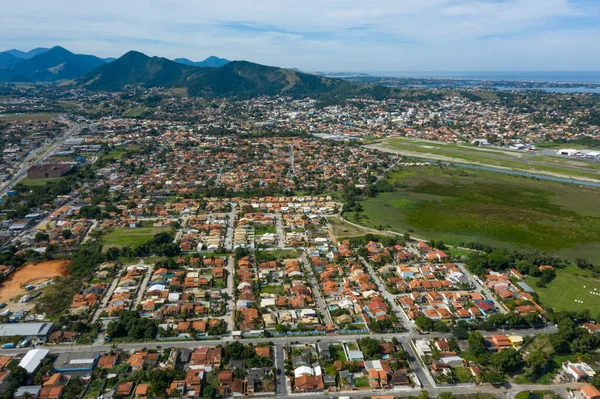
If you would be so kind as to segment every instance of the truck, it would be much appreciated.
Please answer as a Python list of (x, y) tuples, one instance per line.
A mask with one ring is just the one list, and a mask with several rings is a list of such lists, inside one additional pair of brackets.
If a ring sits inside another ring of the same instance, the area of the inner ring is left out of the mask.
[(17, 344), (17, 348), (24, 348), (28, 347), (31, 343), (32, 342), (28, 339), (23, 339)]
[(2, 345), (2, 349), (11, 349), (15, 348), (15, 344), (13, 343), (7, 343)]

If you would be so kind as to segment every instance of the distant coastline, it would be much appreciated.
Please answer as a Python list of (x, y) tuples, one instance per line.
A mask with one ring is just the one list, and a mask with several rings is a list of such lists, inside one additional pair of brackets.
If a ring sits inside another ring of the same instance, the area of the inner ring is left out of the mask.
[(369, 76), (380, 77), (411, 78), (446, 79), (475, 80), (502, 81), (545, 82), (576, 83), (600, 83), (600, 71), (516, 71), (504, 72), (500, 71), (496, 72), (450, 72), (397, 71), (390, 72), (367, 72)]

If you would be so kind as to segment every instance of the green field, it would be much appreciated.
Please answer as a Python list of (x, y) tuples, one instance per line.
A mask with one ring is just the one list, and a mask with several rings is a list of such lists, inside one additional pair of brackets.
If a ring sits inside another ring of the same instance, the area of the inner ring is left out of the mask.
[(119, 147), (111, 150), (101, 156), (102, 159), (107, 158), (111, 158), (116, 160), (120, 160), (125, 154), (127, 150), (128, 149), (123, 147)]
[(360, 377), (354, 379), (355, 383), (355, 386), (359, 388), (366, 388), (370, 387), (369, 380), (369, 378), (367, 377)]
[(52, 120), (57, 114), (55, 113), (31, 113), (29, 114), (6, 114), (0, 115), (0, 120), (7, 121), (14, 121), (18, 122), (27, 121), (37, 121), (44, 122)]
[(256, 225), (254, 226), (255, 230), (255, 235), (257, 236), (267, 234), (271, 234), (275, 233), (275, 225)]
[(477, 171), (455, 167), (432, 166), (411, 168), (392, 173), (387, 180), (394, 187), (393, 192), (385, 192), (361, 202), (364, 212), (350, 212), (343, 215), (350, 220), (369, 227), (385, 226), (402, 233), (412, 228), (414, 236), (443, 241), (452, 245), (474, 241), (492, 245), (512, 248), (537, 249), (573, 258), (584, 255), (594, 262), (600, 261), (600, 209), (597, 205), (600, 198), (600, 189), (485, 171)]
[(280, 295), (284, 295), (285, 293), (284, 287), (281, 285), (266, 285), (260, 287), (260, 292), (262, 293)]
[(157, 234), (161, 232), (168, 231), (169, 227), (162, 227), (158, 228), (116, 228), (106, 235), (102, 237), (102, 243), (105, 247), (116, 246), (125, 246), (129, 245), (135, 247), (142, 245), (149, 241)]
[(64, 177), (50, 178), (32, 179), (25, 177), (19, 183), (29, 187), (36, 186), (44, 186), (46, 183), (51, 182), (59, 181), (65, 178)]
[(138, 117), (144, 114), (144, 112), (149, 108), (145, 107), (139, 106), (128, 110), (125, 114), (126, 117)]
[(262, 251), (258, 251), (256, 254), (257, 260), (262, 261), (275, 260), (294, 259), (298, 258), (299, 254), (297, 250), (290, 249), (286, 250)]
[[(557, 277), (544, 288), (540, 288), (535, 285), (537, 279), (532, 277), (527, 277), (526, 282), (535, 290), (543, 304), (550, 306), (555, 309), (572, 310), (580, 311), (585, 309), (589, 309), (594, 317), (600, 317), (600, 295), (594, 295), (589, 292), (597, 292), (600, 294), (600, 280), (575, 276), (564, 270), (557, 270)], [(575, 302), (580, 299), (583, 303)]]

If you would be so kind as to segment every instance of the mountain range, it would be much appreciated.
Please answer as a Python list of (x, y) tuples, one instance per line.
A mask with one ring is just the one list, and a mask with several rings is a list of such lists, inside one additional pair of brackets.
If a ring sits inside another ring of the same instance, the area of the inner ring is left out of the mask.
[(87, 55), (75, 54), (59, 46), (48, 49), (35, 49), (26, 53), (16, 50), (0, 53), (0, 81), (28, 81), (51, 82), (59, 80), (71, 79), (76, 78), (106, 63), (106, 61), (91, 55)]
[(213, 56), (211, 56), (200, 62), (194, 62), (186, 58), (178, 58), (174, 59), (175, 62), (186, 65), (190, 66), (205, 67), (210, 67), (217, 68), (225, 65), (231, 61), (226, 59)]
[(151, 57), (135, 51), (130, 51), (117, 60), (99, 67), (70, 83), (79, 86), (95, 90), (117, 91), (127, 85), (139, 85), (147, 87), (168, 87), (187, 88), (188, 95), (208, 98), (217, 97), (249, 98), (264, 95), (277, 95), (284, 94), (296, 97), (309, 96), (313, 97), (342, 95), (353, 91), (356, 86), (342, 80), (322, 77), (303, 73), (293, 70), (261, 65), (245, 61), (231, 61), (220, 67), (207, 68), (187, 65), (160, 57)]
[[(118, 58), (101, 58), (91, 55), (75, 54), (59, 46), (49, 48), (36, 48), (26, 52), (15, 49), (0, 52), (0, 81), (14, 82), (18, 81), (37, 82), (51, 82), (75, 79), (91, 71), (97, 67), (114, 61)], [(228, 60), (212, 56), (201, 62), (194, 62), (184, 58), (177, 59), (177, 63), (200, 67), (218, 67), (228, 64)]]
[(0, 52), (0, 82), (58, 82), (65, 86), (75, 86), (94, 90), (117, 91), (128, 85), (137, 85), (147, 87), (166, 87), (186, 89), (188, 95), (209, 98), (217, 97), (248, 98), (266, 95), (287, 95), (298, 98), (307, 97), (328, 101), (335, 101), (361, 95), (380, 97), (390, 95), (394, 90), (381, 86), (360, 86), (341, 79), (304, 73), (296, 69), (288, 69), (262, 65), (244, 61), (230, 61), (216, 57), (210, 57), (200, 63), (181, 58), (174, 61), (161, 57), (151, 57), (136, 51), (131, 51), (116, 59), (104, 59), (91, 55), (75, 54), (61, 47), (57, 46), (50, 49), (35, 49), (27, 53), (16, 50)]

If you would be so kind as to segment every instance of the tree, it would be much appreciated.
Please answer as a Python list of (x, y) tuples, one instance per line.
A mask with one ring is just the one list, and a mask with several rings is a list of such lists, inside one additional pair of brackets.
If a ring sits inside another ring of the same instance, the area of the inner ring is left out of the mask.
[(543, 350), (537, 349), (531, 353), (527, 360), (529, 366), (534, 374), (540, 374), (547, 362), (546, 356), (545, 356)]
[(484, 379), (487, 382), (493, 385), (500, 385), (505, 383), (506, 382), (506, 378), (504, 374), (499, 372), (490, 371), (485, 374)]
[(365, 337), (357, 341), (359, 345), (361, 350), (365, 356), (365, 358), (369, 360), (378, 358), (379, 352), (379, 341), (376, 340), (370, 337)]
[(508, 348), (496, 353), (492, 354), (489, 359), (490, 364), (494, 367), (500, 372), (509, 372), (517, 370), (522, 365), (523, 361), (522, 355), (513, 348)]
[(421, 315), (416, 318), (415, 319), (415, 323), (420, 329), (425, 330), (432, 330), (433, 328), (433, 320), (423, 315)]
[(469, 336), (468, 341), (469, 347), (469, 351), (472, 355), (481, 360), (487, 358), (488, 354), (487, 347), (486, 349), (484, 337), (478, 332), (472, 332)]
[(37, 243), (41, 242), (48, 241), (49, 237), (49, 235), (43, 232), (39, 231), (40, 232), (37, 232), (34, 238), (34, 241)]
[(363, 247), (362, 247), (357, 250), (357, 254), (361, 257), (366, 258), (368, 257), (368, 252), (367, 248)]
[(453, 334), (456, 339), (463, 340), (468, 339), (469, 335), (469, 333), (467, 329), (463, 326), (461, 324), (454, 328), (453, 333)]

